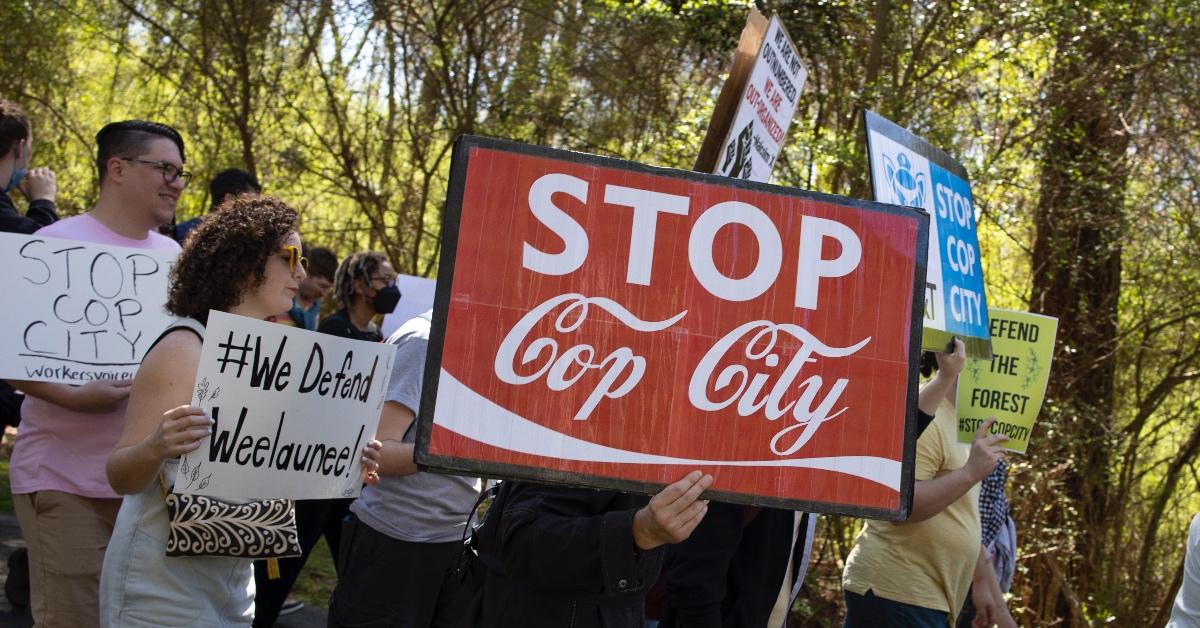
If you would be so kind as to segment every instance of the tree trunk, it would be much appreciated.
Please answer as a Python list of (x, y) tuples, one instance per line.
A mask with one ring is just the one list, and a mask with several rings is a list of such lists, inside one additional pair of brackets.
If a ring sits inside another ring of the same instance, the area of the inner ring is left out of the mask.
[[(1031, 309), (1059, 318), (1057, 347), (1044, 411), (1048, 436), (1036, 456), (1072, 462), (1063, 480), (1064, 503), (1049, 515), (1051, 525), (1069, 528), (1073, 542), (1058, 558), (1077, 595), (1086, 603), (1095, 592), (1089, 579), (1102, 563), (1106, 542), (1111, 448), (1115, 426), (1114, 384), (1125, 194), (1129, 170), (1125, 154), (1130, 142), (1121, 118), (1132, 102), (1135, 76), (1130, 69), (1139, 52), (1132, 20), (1103, 23), (1109, 16), (1084, 17), (1082, 10), (1062, 20), (1046, 104), (1046, 136), (1040, 162), (1040, 196), (1035, 212), (1035, 242), (1032, 255), (1033, 279)], [(1072, 626), (1086, 623), (1078, 614), (1079, 602), (1060, 594), (1053, 604), (1059, 617), (1070, 617)]]

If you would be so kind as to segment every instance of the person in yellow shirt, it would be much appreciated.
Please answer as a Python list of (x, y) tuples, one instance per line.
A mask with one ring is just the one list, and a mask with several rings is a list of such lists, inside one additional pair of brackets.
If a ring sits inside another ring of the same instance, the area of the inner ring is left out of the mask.
[(965, 343), (955, 338), (953, 352), (936, 355), (937, 375), (919, 392), (919, 416), (929, 423), (918, 439), (912, 512), (906, 522), (867, 521), (847, 560), (842, 579), (847, 610), (844, 628), (899, 626), (944, 628), (953, 624), (970, 590), (978, 612), (974, 626), (1015, 626), (983, 551), (978, 506), (979, 484), (1004, 456), (1000, 444), (1008, 437), (986, 434), (994, 419), (984, 422), (970, 445), (957, 442), (957, 417), (954, 405), (958, 375), (966, 364)]

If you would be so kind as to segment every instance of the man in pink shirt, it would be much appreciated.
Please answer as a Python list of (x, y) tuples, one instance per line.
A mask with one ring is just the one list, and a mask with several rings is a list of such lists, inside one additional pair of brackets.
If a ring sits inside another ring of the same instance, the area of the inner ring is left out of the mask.
[[(18, 438), (11, 457), (9, 476), (18, 519), (29, 550), (32, 615), (37, 626), (97, 626), (99, 575), (104, 555), (121, 502), (106, 480), (105, 464), (120, 435), (131, 381), (94, 381), (81, 386), (36, 382), (10, 382), (26, 394)], [(142, 249), (179, 251), (179, 245), (156, 232), (159, 226), (171, 222), (179, 196), (192, 175), (183, 170), (184, 146), (178, 131), (165, 125), (143, 121), (129, 121), (107, 124), (97, 135), (100, 193), (92, 211), (63, 220), (38, 230), (40, 235)]]

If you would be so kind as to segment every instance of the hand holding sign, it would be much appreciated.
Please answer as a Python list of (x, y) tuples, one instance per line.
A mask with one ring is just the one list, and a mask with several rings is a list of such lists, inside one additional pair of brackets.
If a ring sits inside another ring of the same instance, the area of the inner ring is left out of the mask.
[(960, 338), (954, 337), (951, 342), (953, 348), (953, 352), (939, 353), (935, 354), (938, 366), (939, 374), (951, 379), (958, 376), (962, 371), (966, 363), (966, 345)]
[(988, 476), (1004, 456), (1004, 448), (1000, 445), (1009, 439), (1004, 434), (995, 434), (989, 435), (988, 431), (996, 419), (992, 417), (982, 423), (976, 432), (972, 442), (969, 457), (965, 467), (974, 481), (979, 482)]
[(378, 473), (379, 465), (379, 460), (382, 448), (382, 443), (378, 440), (373, 439), (363, 447), (361, 460), (364, 472), (363, 481), (366, 485), (373, 485), (379, 482), (380, 477)]
[(191, 404), (174, 408), (164, 413), (161, 422), (148, 439), (157, 455), (164, 460), (170, 460), (196, 450), (204, 439), (210, 435), (214, 422), (202, 408)]
[(132, 379), (120, 379), (118, 380), (94, 380), (83, 385), (75, 387), (66, 387), (70, 393), (54, 398), (55, 402), (62, 401), (61, 406), (73, 411), (94, 413), (114, 411), (121, 402), (129, 397), (132, 387)]
[(649, 550), (664, 544), (678, 543), (688, 538), (707, 512), (708, 500), (698, 500), (699, 496), (713, 484), (713, 477), (697, 470), (665, 488), (651, 499), (648, 505), (637, 511), (633, 524), (633, 533), (635, 541), (641, 550)]

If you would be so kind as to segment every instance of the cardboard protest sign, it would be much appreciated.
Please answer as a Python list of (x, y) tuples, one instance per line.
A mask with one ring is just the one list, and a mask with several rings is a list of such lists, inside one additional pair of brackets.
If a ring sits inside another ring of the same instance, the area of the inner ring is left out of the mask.
[(746, 25), (740, 35), (729, 70), (727, 77), (718, 96), (706, 133), (693, 169), (700, 172), (712, 173), (716, 167), (718, 155), (724, 147), (724, 143), (737, 110), (745, 98), (745, 86), (758, 59), (758, 55), (769, 25), (769, 20), (753, 7), (749, 7)]
[(132, 378), (147, 349), (171, 320), (164, 308), (167, 296), (168, 274), (176, 254), (32, 235), (0, 233), (0, 294), (6, 295), (5, 307), (0, 308), (0, 378), (76, 384), (102, 379)]
[(807, 69), (799, 58), (799, 54), (779, 19), (775, 16), (771, 18), (737, 108), (723, 142), (712, 172), (725, 176), (762, 182), (767, 182), (780, 152), (797, 105), (798, 98), (807, 77)]
[(407, 321), (430, 310), (433, 306), (436, 282), (428, 278), (399, 274), (396, 278), (396, 284), (402, 294), (401, 299), (394, 311), (384, 316), (380, 329), (382, 335), (386, 339)]
[(922, 343), (924, 349), (944, 352), (952, 337), (956, 336), (966, 342), (968, 357), (986, 359), (991, 357), (987, 302), (975, 225), (973, 199), (965, 168), (958, 162), (923, 139), (870, 111), (865, 111), (871, 176), (875, 199), (882, 202), (923, 208), (931, 215)]
[(892, 519), (905, 517), (910, 506), (915, 438), (916, 369), (928, 217), (920, 211), (744, 181), (469, 136), (455, 145), (433, 325), (419, 417), (417, 461), (423, 468), (490, 477), (524, 478), (652, 493), (697, 467), (715, 475), (714, 499)]
[(1022, 454), (1026, 452), (1033, 427), (1043, 402), (1049, 377), (1057, 328), (1057, 318), (1024, 312), (992, 308), (989, 313), (993, 355), (991, 361), (969, 359), (959, 379), (957, 392), (958, 442), (971, 442), (981, 423), (991, 416), (997, 419), (988, 432), (1007, 435), (1010, 439), (1002, 445), (1008, 450)]
[(174, 491), (230, 498), (281, 498), (302, 499), (349, 498), (360, 494), (362, 473), (360, 449), (374, 437), (394, 360), (395, 346), (348, 339), (215, 311), (209, 315), (192, 404), (205, 408), (214, 420), (213, 435), (203, 441), (199, 449), (182, 458)]

